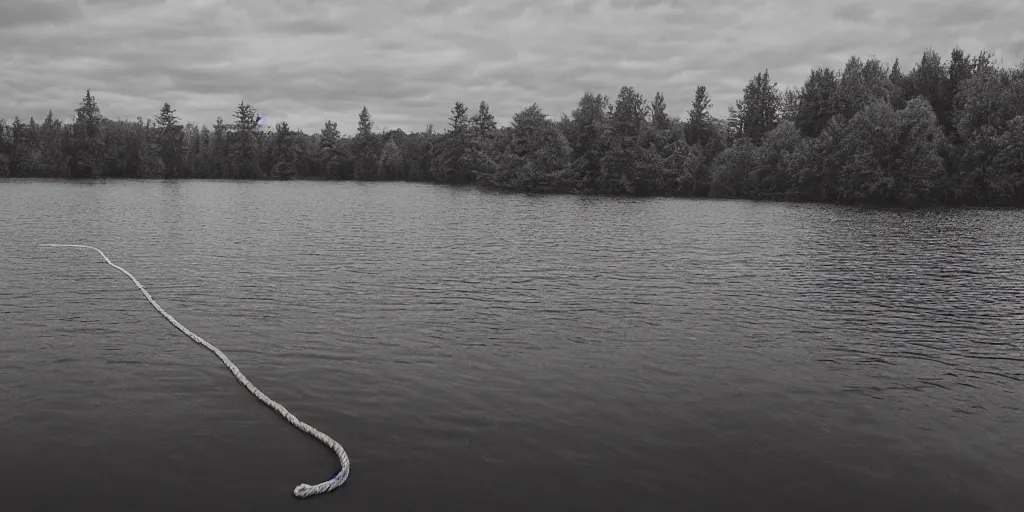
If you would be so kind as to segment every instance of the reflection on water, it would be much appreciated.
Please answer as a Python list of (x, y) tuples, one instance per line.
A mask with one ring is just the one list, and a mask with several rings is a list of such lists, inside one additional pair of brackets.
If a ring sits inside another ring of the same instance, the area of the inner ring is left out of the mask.
[[(207, 508), (345, 510), (1019, 510), (1024, 500), (1024, 434), (1021, 429), (1024, 257), (1023, 212), (1000, 210), (867, 210), (816, 205), (656, 199), (650, 200), (511, 195), (411, 184), (182, 182), (99, 182), (0, 181), (0, 472), (10, 509), (186, 510)], [(189, 341), (152, 310), (130, 281), (89, 251), (40, 249), (37, 243), (88, 243), (137, 276), (171, 315), (224, 350), (254, 383), (303, 419), (340, 441), (353, 457), (352, 477), (343, 490), (296, 504), (290, 493), (295, 483), (323, 481), (334, 469), (330, 451), (299, 433), (247, 394), (211, 354)]]

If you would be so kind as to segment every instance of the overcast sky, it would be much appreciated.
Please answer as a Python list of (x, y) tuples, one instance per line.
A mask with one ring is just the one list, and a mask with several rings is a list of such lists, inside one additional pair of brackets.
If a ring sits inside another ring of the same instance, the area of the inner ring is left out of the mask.
[(316, 132), (328, 118), (337, 121), (342, 132), (353, 133), (359, 109), (367, 105), (378, 128), (421, 130), (430, 122), (441, 128), (454, 101), (461, 100), (472, 108), (485, 99), (503, 125), (515, 111), (536, 101), (553, 118), (570, 111), (585, 90), (614, 95), (622, 85), (632, 85), (648, 98), (662, 90), (672, 115), (684, 116), (696, 85), (707, 85), (719, 117), (756, 72), (767, 68), (780, 86), (799, 85), (814, 66), (840, 67), (850, 55), (875, 56), (889, 63), (899, 56), (906, 70), (930, 46), (946, 57), (956, 44), (972, 54), (987, 48), (1008, 66), (1024, 60), (1024, 0), (775, 0), (594, 0), (97, 0), (0, 0), (0, 118), (42, 118), (51, 107), (59, 118), (68, 118), (87, 88), (92, 90), (104, 115), (113, 118), (153, 117), (165, 100), (186, 120), (209, 125), (220, 115), (230, 122), (233, 107), (244, 99), (272, 122), (285, 120), (294, 127)]

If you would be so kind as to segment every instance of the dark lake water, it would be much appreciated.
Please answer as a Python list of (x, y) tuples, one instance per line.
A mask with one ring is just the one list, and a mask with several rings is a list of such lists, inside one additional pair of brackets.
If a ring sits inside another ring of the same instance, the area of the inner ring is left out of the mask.
[[(797, 511), (1024, 511), (1024, 212), (1008, 210), (884, 210), (749, 202), (513, 195), (413, 184), (0, 181), (0, 507), (4, 510), (604, 511), (764, 510)], [(344, 445), (352, 458), (352, 476), (342, 489), (303, 502), (290, 496), (295, 484), (328, 479), (337, 463), (327, 448), (293, 428), (240, 387), (214, 355), (189, 340), (155, 312), (131, 282), (90, 250), (39, 248), (40, 242), (96, 245), (137, 277), (171, 315), (221, 349), (267, 394)]]

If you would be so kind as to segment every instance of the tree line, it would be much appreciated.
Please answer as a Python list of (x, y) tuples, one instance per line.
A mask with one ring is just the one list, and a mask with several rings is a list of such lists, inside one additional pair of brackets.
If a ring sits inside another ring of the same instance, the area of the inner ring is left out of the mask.
[(535, 103), (514, 114), (509, 125), (499, 127), (484, 101), (473, 111), (456, 101), (444, 132), (375, 131), (369, 110), (362, 108), (355, 136), (342, 136), (334, 122), (328, 121), (319, 133), (306, 134), (281, 121), (272, 131), (261, 131), (255, 108), (243, 101), (235, 109), (231, 124), (219, 117), (212, 127), (183, 124), (166, 102), (154, 119), (113, 120), (103, 117), (95, 97), (87, 90), (71, 122), (63, 123), (50, 112), (44, 121), (0, 120), (0, 177), (101, 178), (164, 178), (398, 180), (464, 184), (523, 191), (593, 194), (687, 196), (916, 205), (927, 204), (1024, 204), (1024, 64), (1011, 68), (996, 65), (990, 52), (971, 57), (957, 47), (946, 61), (931, 49), (907, 72), (897, 60), (890, 66), (876, 59), (849, 58), (842, 70), (821, 67), (812, 70), (801, 86), (781, 91), (765, 69), (750, 80), (724, 120), (710, 115), (711, 99), (705, 86), (698, 86), (685, 118), (672, 116), (660, 91), (649, 101), (632, 87), (622, 87), (616, 97), (585, 92), (572, 112), (554, 120)]

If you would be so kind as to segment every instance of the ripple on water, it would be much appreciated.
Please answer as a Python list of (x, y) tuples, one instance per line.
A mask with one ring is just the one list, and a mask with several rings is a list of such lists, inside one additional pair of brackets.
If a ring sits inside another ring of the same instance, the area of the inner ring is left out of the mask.
[(172, 329), (126, 279), (90, 253), (39, 251), (38, 242), (89, 243), (135, 274), (174, 317), (222, 349), (266, 393), (346, 446), (354, 461), (352, 481), (338, 493), (302, 506), (354, 510), (683, 510), (1017, 510), (1024, 499), (1023, 385), (1023, 213), (1003, 210), (902, 211), (726, 201), (646, 200), (515, 195), (406, 184), (178, 182), (72, 182), (0, 181), (0, 330), (1, 477), (10, 484), (9, 507), (175, 510), (229, 506), (255, 511), (287, 508), (294, 483), (324, 478), (331, 470), (331, 455), (275, 417), (238, 386), (217, 359)]

